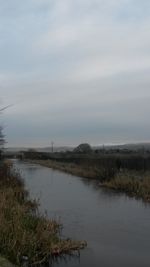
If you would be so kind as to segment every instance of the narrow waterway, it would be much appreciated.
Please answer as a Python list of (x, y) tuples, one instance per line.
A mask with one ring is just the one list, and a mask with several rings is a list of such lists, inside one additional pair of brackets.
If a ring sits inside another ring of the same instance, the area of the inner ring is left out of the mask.
[(81, 240), (86, 240), (88, 243), (88, 247), (82, 251), (80, 257), (68, 258), (62, 259), (52, 265), (55, 267), (140, 267), (150, 267), (150, 204), (145, 205), (142, 201), (130, 198), (122, 194), (118, 194), (98, 187), (98, 183), (70, 175), (41, 166), (17, 161), (13, 161), (17, 168), (21, 173), (25, 181), (26, 186), (29, 191), (32, 198), (39, 199), (40, 205), (40, 210), (42, 213), (46, 212), (49, 217), (59, 220), (63, 225), (63, 236)]

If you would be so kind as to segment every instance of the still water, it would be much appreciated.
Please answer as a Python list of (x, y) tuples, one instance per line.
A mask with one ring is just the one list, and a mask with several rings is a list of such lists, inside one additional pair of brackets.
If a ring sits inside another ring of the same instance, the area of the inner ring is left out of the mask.
[(145, 205), (142, 201), (133, 199), (121, 194), (117, 194), (108, 190), (100, 188), (97, 182), (70, 175), (41, 166), (17, 161), (13, 162), (21, 173), (25, 181), (26, 186), (29, 191), (32, 198), (39, 199), (40, 205), (40, 212), (47, 213), (48, 217), (59, 220), (63, 225), (63, 236), (79, 240), (86, 240), (88, 243), (88, 247), (82, 251), (80, 257), (68, 258), (62, 259), (52, 265), (55, 267), (150, 267), (150, 204)]

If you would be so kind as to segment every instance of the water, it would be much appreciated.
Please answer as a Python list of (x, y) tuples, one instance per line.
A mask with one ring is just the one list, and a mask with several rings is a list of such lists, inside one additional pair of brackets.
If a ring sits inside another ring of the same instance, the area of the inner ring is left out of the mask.
[(32, 198), (38, 198), (40, 202), (40, 210), (43, 214), (45, 211), (50, 218), (54, 218), (63, 223), (63, 236), (79, 240), (86, 240), (88, 243), (88, 247), (82, 251), (80, 257), (68, 258), (62, 259), (52, 265), (55, 267), (150, 267), (150, 204), (145, 205), (142, 201), (130, 198), (122, 194), (117, 194), (109, 190), (99, 188), (98, 183), (70, 175), (44, 167), (37, 165), (15, 161), (15, 165), (21, 172), (26, 184)]

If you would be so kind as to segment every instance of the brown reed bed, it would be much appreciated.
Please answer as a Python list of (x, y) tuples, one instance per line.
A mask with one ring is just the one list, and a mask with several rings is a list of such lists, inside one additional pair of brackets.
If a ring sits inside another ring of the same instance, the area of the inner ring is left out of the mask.
[(111, 170), (106, 168), (96, 166), (84, 165), (78, 165), (74, 163), (59, 162), (51, 160), (29, 160), (30, 162), (43, 165), (44, 166), (59, 170), (74, 175), (91, 179), (96, 179), (100, 181), (100, 186), (109, 188), (120, 192), (124, 192), (131, 196), (132, 196), (143, 199), (146, 202), (150, 202), (150, 173), (148, 170), (147, 172), (126, 170), (119, 171), (119, 170), (115, 172), (112, 171), (112, 176), (111, 174)]
[(31, 265), (40, 264), (47, 261), (49, 257), (58, 256), (62, 254), (67, 254), (81, 249), (86, 246), (86, 242), (74, 241), (69, 239), (65, 240), (61, 239), (60, 235), (61, 225), (54, 220), (50, 220), (43, 216), (38, 213), (38, 206), (36, 202), (29, 199), (28, 192), (25, 190), (23, 181), (18, 173), (16, 173), (10, 163), (0, 163), (0, 254), (10, 260), (13, 264), (21, 265), (23, 259), (27, 259)]
[(34, 159), (34, 160), (29, 159), (28, 162), (35, 164), (39, 164), (43, 166), (57, 170), (77, 176), (78, 176), (91, 179), (99, 179), (99, 177), (103, 177), (105, 174), (106, 170), (103, 168), (97, 168), (97, 166), (84, 165), (73, 163), (63, 162), (52, 160), (38, 160)]
[(150, 174), (149, 172), (143, 173), (138, 173), (131, 171), (124, 171), (124, 172), (119, 173), (112, 179), (103, 183), (103, 186), (110, 188), (117, 191), (124, 192), (131, 196), (133, 196), (137, 198), (140, 198), (147, 202), (150, 202)]

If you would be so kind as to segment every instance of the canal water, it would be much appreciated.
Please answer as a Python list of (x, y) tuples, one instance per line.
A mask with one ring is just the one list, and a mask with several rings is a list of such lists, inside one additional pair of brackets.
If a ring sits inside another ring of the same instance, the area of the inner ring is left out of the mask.
[(37, 165), (22, 162), (18, 161), (14, 161), (15, 166), (21, 173), (25, 181), (26, 186), (29, 191), (32, 198), (39, 199), (40, 206), (39, 208), (42, 213), (46, 213), (48, 217), (56, 219), (63, 224), (63, 237), (69, 237), (78, 240), (86, 240), (89, 246), (82, 251), (80, 257), (66, 257), (53, 263), (53, 267), (150, 267), (150, 204), (145, 205), (142, 201), (127, 197), (127, 195), (115, 193), (109, 190), (103, 189), (98, 186), (98, 182), (89, 180), (84, 178), (77, 177)]

